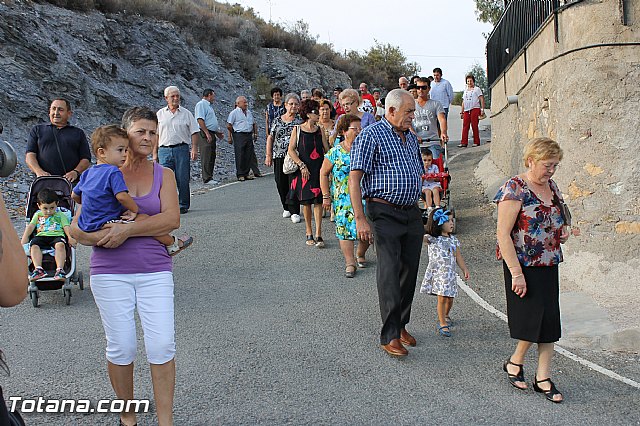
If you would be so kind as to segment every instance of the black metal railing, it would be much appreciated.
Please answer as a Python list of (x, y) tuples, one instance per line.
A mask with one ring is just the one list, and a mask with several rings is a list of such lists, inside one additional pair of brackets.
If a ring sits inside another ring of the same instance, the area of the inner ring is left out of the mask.
[(561, 0), (511, 0), (501, 18), (488, 38), (487, 47), (487, 71), (488, 83), (490, 88), (501, 74), (521, 52), (529, 41), (551, 15), (555, 13), (560, 6)]

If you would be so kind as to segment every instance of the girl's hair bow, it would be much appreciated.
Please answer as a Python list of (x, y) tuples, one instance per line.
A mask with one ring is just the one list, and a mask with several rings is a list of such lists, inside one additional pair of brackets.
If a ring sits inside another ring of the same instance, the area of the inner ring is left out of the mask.
[(433, 220), (437, 223), (438, 227), (449, 221), (449, 216), (448, 216), (450, 212), (447, 210), (441, 209), (439, 209), (434, 212), (433, 216)]

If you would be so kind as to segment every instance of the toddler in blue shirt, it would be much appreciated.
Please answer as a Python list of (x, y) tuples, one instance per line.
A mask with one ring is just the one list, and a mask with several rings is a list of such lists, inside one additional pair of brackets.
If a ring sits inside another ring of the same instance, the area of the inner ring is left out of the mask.
[[(129, 194), (123, 175), (119, 168), (126, 162), (129, 141), (126, 131), (117, 125), (107, 125), (96, 128), (91, 138), (91, 144), (98, 163), (87, 170), (81, 175), (79, 183), (73, 190), (72, 197), (77, 203), (81, 203), (82, 207), (78, 221), (79, 228), (85, 232), (93, 232), (101, 229), (105, 224), (110, 222), (133, 221), (138, 214), (138, 207), (134, 200)], [(183, 241), (168, 234), (154, 238), (166, 246), (169, 254), (174, 255), (192, 243), (192, 237)]]

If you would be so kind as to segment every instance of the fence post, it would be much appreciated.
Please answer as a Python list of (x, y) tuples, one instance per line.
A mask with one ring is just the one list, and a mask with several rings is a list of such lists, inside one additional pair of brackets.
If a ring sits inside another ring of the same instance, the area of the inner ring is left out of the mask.
[(559, 26), (558, 11), (559, 6), (560, 8), (559, 1), (560, 0), (552, 0), (552, 5), (554, 17), (554, 26), (555, 42), (559, 44)]
[(618, 6), (622, 25), (627, 26), (628, 22), (626, 10), (626, 1), (624, 0), (619, 0), (619, 4)]

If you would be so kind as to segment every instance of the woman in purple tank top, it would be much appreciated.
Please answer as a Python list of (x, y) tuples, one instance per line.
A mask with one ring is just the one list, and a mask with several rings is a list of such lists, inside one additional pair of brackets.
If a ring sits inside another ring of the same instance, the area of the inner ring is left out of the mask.
[[(130, 224), (108, 224), (103, 230), (84, 234), (76, 225), (79, 209), (72, 225), (73, 234), (81, 244), (94, 246), (91, 258), (91, 288), (101, 316), (107, 339), (106, 355), (110, 380), (118, 399), (133, 399), (133, 370), (137, 341), (134, 315), (136, 308), (144, 333), (145, 348), (150, 366), (158, 421), (160, 425), (173, 424), (173, 402), (175, 382), (174, 289), (171, 258), (162, 244), (152, 237), (167, 234), (181, 226), (175, 177), (172, 171), (148, 160), (157, 138), (157, 114), (146, 107), (135, 107), (126, 111), (122, 121), (129, 138), (128, 157), (121, 169), (129, 192), (139, 207), (139, 213), (150, 217)], [(120, 417), (121, 425), (136, 425), (136, 413), (122, 413)]]

